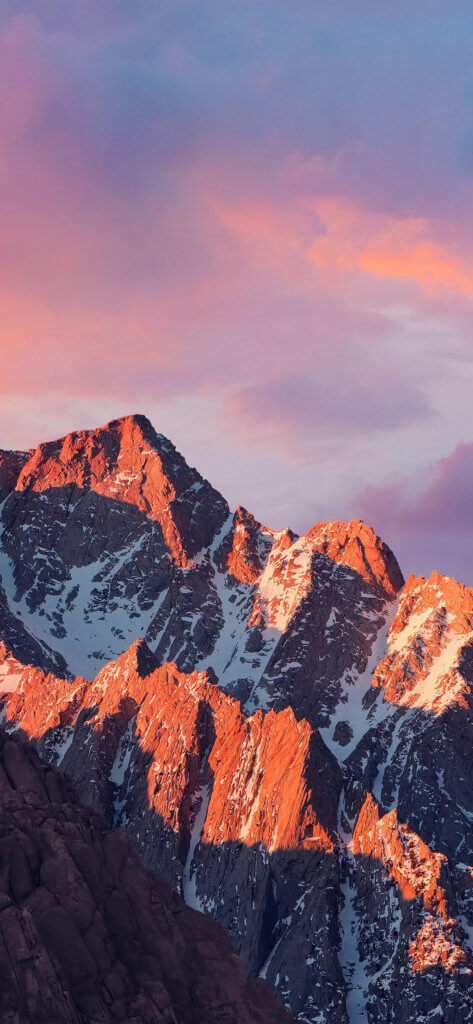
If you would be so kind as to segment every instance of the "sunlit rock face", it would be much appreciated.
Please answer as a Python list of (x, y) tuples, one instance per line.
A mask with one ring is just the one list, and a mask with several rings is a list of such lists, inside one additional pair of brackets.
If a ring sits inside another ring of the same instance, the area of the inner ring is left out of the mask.
[(28, 453), (1, 453), (2, 531), (0, 550), (0, 689), (6, 730), (25, 732), (45, 760), (59, 765), (70, 776), (83, 802), (103, 814), (112, 827), (122, 826), (148, 866), (161, 872), (188, 903), (218, 919), (237, 946), (249, 975), (267, 978), (280, 1002), (296, 1019), (314, 1024), (473, 1020), (473, 789), (472, 780), (473, 591), (437, 574), (404, 581), (392, 552), (363, 521), (318, 523), (304, 537), (263, 527), (242, 506), (232, 513), (225, 501), (142, 416), (115, 421), (100, 430), (77, 433)]

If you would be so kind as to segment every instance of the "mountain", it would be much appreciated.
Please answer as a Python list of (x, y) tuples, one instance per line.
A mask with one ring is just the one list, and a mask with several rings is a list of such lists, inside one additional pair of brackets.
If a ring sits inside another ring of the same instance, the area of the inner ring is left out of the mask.
[(405, 584), (393, 553), (363, 521), (318, 523), (301, 538), (288, 529), (272, 532), (241, 507), (232, 513), (226, 502), (142, 416), (133, 416), (20, 453), (1, 453), (0, 670), (4, 724), (9, 733), (21, 730), (46, 761), (61, 765), (84, 802), (125, 831), (148, 867), (160, 872), (188, 903), (217, 919), (233, 940), (251, 977), (267, 978), (281, 1004), (298, 1020), (314, 1024), (473, 1021), (473, 793), (470, 765), (473, 749), (473, 591), (444, 576), (410, 577)]
[(97, 814), (82, 807), (69, 781), (55, 768), (42, 765), (31, 744), (0, 731), (0, 841), (1, 863), (0, 888), (0, 1020), (25, 1024), (112, 1024), (291, 1024), (286, 1014), (278, 1008), (268, 986), (258, 981), (247, 982), (241, 962), (219, 924), (187, 907), (160, 878), (145, 869), (121, 830), (112, 832)]

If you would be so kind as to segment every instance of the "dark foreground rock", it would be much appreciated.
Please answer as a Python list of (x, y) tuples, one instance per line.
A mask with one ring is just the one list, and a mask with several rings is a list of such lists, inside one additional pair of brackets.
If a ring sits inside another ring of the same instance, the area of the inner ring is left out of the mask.
[(241, 961), (218, 923), (189, 908), (158, 876), (146, 870), (121, 831), (111, 832), (100, 816), (82, 806), (68, 780), (54, 768), (42, 765), (32, 747), (24, 740), (0, 732), (0, 1024), (101, 1024), (273, 1024), (290, 1024), (290, 1018), (278, 1007), (269, 988), (261, 980), (247, 981)]

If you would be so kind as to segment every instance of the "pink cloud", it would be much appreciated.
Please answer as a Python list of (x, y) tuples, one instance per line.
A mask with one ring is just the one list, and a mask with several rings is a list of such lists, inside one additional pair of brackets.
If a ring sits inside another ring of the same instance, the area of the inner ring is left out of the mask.
[[(114, 138), (113, 95), (106, 77), (118, 74), (106, 49), (98, 77), (96, 42), (75, 34), (47, 32), (34, 16), (12, 19), (0, 34), (7, 100), (0, 109), (0, 133), (5, 140), (1, 199), (2, 235), (0, 239), (2, 387), (32, 391), (56, 389), (68, 394), (72, 385), (87, 396), (103, 390), (126, 397), (132, 387), (159, 393), (212, 391), (222, 393), (268, 386), (268, 381), (290, 375), (287, 390), (293, 387), (295, 358), (309, 378), (328, 373), (332, 395), (344, 394), (354, 369), (351, 353), (356, 345), (366, 398), (359, 414), (364, 428), (368, 409), (377, 410), (382, 360), (369, 353), (372, 346), (382, 347), (394, 328), (391, 317), (385, 314), (386, 291), (379, 292), (379, 281), (399, 276), (385, 233), (397, 237), (404, 223), (368, 210), (342, 193), (329, 199), (325, 191), (337, 163), (321, 155), (311, 160), (304, 181), (293, 153), (269, 168), (255, 141), (242, 152), (237, 139), (231, 152), (222, 151), (218, 137), (183, 135), (153, 102), (154, 93), (138, 81), (150, 105), (139, 138), (140, 103), (132, 120), (128, 145), (142, 147), (155, 125), (155, 143), (127, 161), (123, 155), (128, 140), (120, 125)], [(196, 76), (196, 61), (180, 59), (172, 74)], [(293, 442), (303, 425), (294, 401)], [(228, 398), (227, 413), (240, 416), (242, 404)], [(383, 275), (372, 256), (384, 251), (387, 245)], [(441, 243), (425, 242), (440, 263)], [(200, 62), (199, 75), (204, 83), (210, 76)], [(423, 222), (407, 221), (406, 235)], [(428, 403), (418, 395), (418, 409), (426, 411)], [(428, 284), (434, 273), (424, 268), (423, 275)], [(160, 145), (160, 130), (166, 133), (166, 146)], [(394, 422), (388, 406), (386, 423)]]

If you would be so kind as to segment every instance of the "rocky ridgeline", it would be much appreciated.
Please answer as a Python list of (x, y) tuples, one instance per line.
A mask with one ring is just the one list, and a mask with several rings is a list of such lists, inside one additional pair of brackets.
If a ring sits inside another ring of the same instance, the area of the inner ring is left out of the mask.
[(216, 917), (234, 941), (251, 976), (265, 977), (294, 1018), (314, 1024), (473, 1020), (473, 788), (471, 783), (473, 648), (473, 592), (446, 577), (410, 578), (405, 585), (393, 554), (363, 522), (318, 524), (303, 537), (264, 528), (242, 507), (232, 514), (225, 502), (142, 417), (127, 417), (100, 430), (78, 433), (29, 453), (3, 453), (0, 463), (2, 493), (0, 683), (6, 729), (28, 735), (43, 759), (61, 765), (85, 803), (104, 815), (111, 826), (123, 826), (147, 865), (161, 872), (190, 905)]

